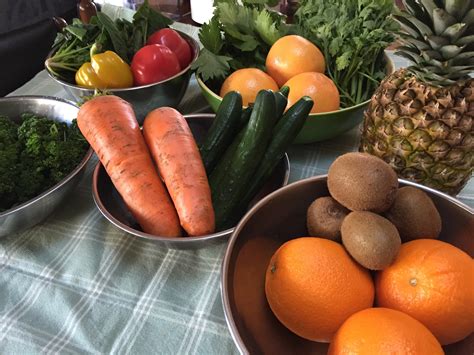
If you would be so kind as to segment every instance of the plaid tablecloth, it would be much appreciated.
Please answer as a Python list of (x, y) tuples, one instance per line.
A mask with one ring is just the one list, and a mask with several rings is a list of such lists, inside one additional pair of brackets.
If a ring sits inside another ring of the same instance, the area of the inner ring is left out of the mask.
[[(219, 292), (219, 281), (221, 264), (226, 245), (222, 244), (196, 251), (167, 250), (152, 242), (133, 237), (110, 224), (95, 207), (91, 193), (92, 161), (83, 179), (69, 199), (64, 203), (44, 222), (22, 233), (8, 236), (0, 240), (0, 354), (56, 353), (127, 354), (228, 354), (238, 353), (226, 325)], [(292, 147), (289, 152), (291, 167), (290, 181), (325, 173), (334, 159), (340, 154), (358, 149), (359, 129), (357, 128), (335, 139), (316, 144)], [(44, 71), (10, 95), (44, 95), (65, 97), (65, 93)], [(211, 112), (193, 77), (179, 109), (182, 113)], [(458, 196), (464, 202), (474, 207), (474, 182), (471, 178), (470, 184)], [(196, 34), (196, 28), (182, 27), (188, 32)], [(395, 58), (397, 66), (404, 64)]]

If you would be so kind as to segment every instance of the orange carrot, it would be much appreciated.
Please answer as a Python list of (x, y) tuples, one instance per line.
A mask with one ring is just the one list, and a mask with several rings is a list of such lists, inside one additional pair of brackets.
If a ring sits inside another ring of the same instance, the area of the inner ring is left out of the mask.
[(143, 126), (144, 137), (177, 210), (181, 225), (190, 236), (198, 236), (213, 233), (215, 228), (215, 220), (210, 189), (205, 169), (197, 146), (191, 131), (185, 119), (177, 110), (167, 107), (162, 107), (151, 112), (146, 116)]
[(155, 235), (170, 237), (176, 237), (181, 235), (181, 229), (176, 211), (154, 165), (132, 108), (130, 104), (117, 96), (99, 96), (83, 104), (80, 109), (77, 119), (78, 126), (84, 136), (93, 148), (131, 213), (145, 232)]

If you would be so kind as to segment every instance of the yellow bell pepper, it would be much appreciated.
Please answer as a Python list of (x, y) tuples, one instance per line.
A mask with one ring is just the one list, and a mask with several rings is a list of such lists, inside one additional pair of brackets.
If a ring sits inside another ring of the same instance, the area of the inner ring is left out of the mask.
[(91, 58), (91, 65), (94, 71), (100, 80), (106, 84), (106, 88), (123, 88), (132, 87), (133, 83), (133, 75), (129, 65), (118, 55), (112, 51), (106, 51), (106, 52), (93, 55)]
[(85, 62), (77, 71), (75, 75), (75, 81), (79, 86), (88, 88), (92, 89), (99, 88), (106, 88), (106, 83), (102, 82), (93, 69), (90, 62)]

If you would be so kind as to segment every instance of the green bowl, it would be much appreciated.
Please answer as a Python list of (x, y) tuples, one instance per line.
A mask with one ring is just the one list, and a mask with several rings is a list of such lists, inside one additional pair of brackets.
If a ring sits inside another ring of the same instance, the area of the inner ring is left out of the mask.
[[(296, 144), (304, 144), (317, 142), (327, 140), (335, 137), (353, 128), (361, 123), (363, 119), (363, 113), (371, 99), (351, 107), (329, 112), (313, 114), (310, 114), (302, 129), (293, 143)], [(217, 112), (219, 106), (222, 100), (222, 98), (210, 89), (198, 75), (195, 76), (205, 98), (214, 112)], [(385, 54), (385, 59), (387, 63), (387, 74), (391, 74), (394, 70), (393, 63), (389, 57)]]
[[(317, 142), (333, 138), (347, 131), (361, 123), (363, 119), (363, 113), (367, 106), (370, 100), (368, 100), (357, 105), (336, 111), (314, 114), (310, 114), (302, 129), (293, 143), (296, 144), (304, 144)], [(205, 98), (215, 113), (217, 111), (223, 99), (210, 89), (199, 76), (195, 76)]]

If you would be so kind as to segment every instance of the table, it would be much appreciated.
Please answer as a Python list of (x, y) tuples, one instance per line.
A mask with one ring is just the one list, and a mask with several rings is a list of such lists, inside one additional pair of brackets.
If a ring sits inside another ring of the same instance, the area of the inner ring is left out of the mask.
[[(225, 322), (219, 288), (221, 262), (226, 247), (225, 243), (196, 251), (184, 251), (163, 249), (153, 242), (139, 239), (121, 231), (103, 218), (93, 203), (91, 191), (91, 174), (95, 159), (88, 166), (86, 174), (68, 201), (64, 203), (44, 222), (22, 233), (12, 235), (0, 240), (0, 353), (13, 354), (48, 353), (87, 354), (149, 354), (153, 353), (174, 354), (238, 354)], [(291, 164), (290, 182), (311, 176), (325, 173), (337, 155), (358, 149), (359, 128), (355, 128), (335, 139), (310, 145), (294, 146), (288, 151)], [(10, 95), (44, 95), (65, 97), (65, 92), (43, 71)], [(210, 112), (194, 77), (178, 109), (183, 113)], [(474, 182), (473, 178), (458, 197), (465, 203), (474, 207)], [(198, 29), (191, 27), (180, 27), (195, 36)], [(396, 66), (401, 66), (405, 63), (394, 57)]]

